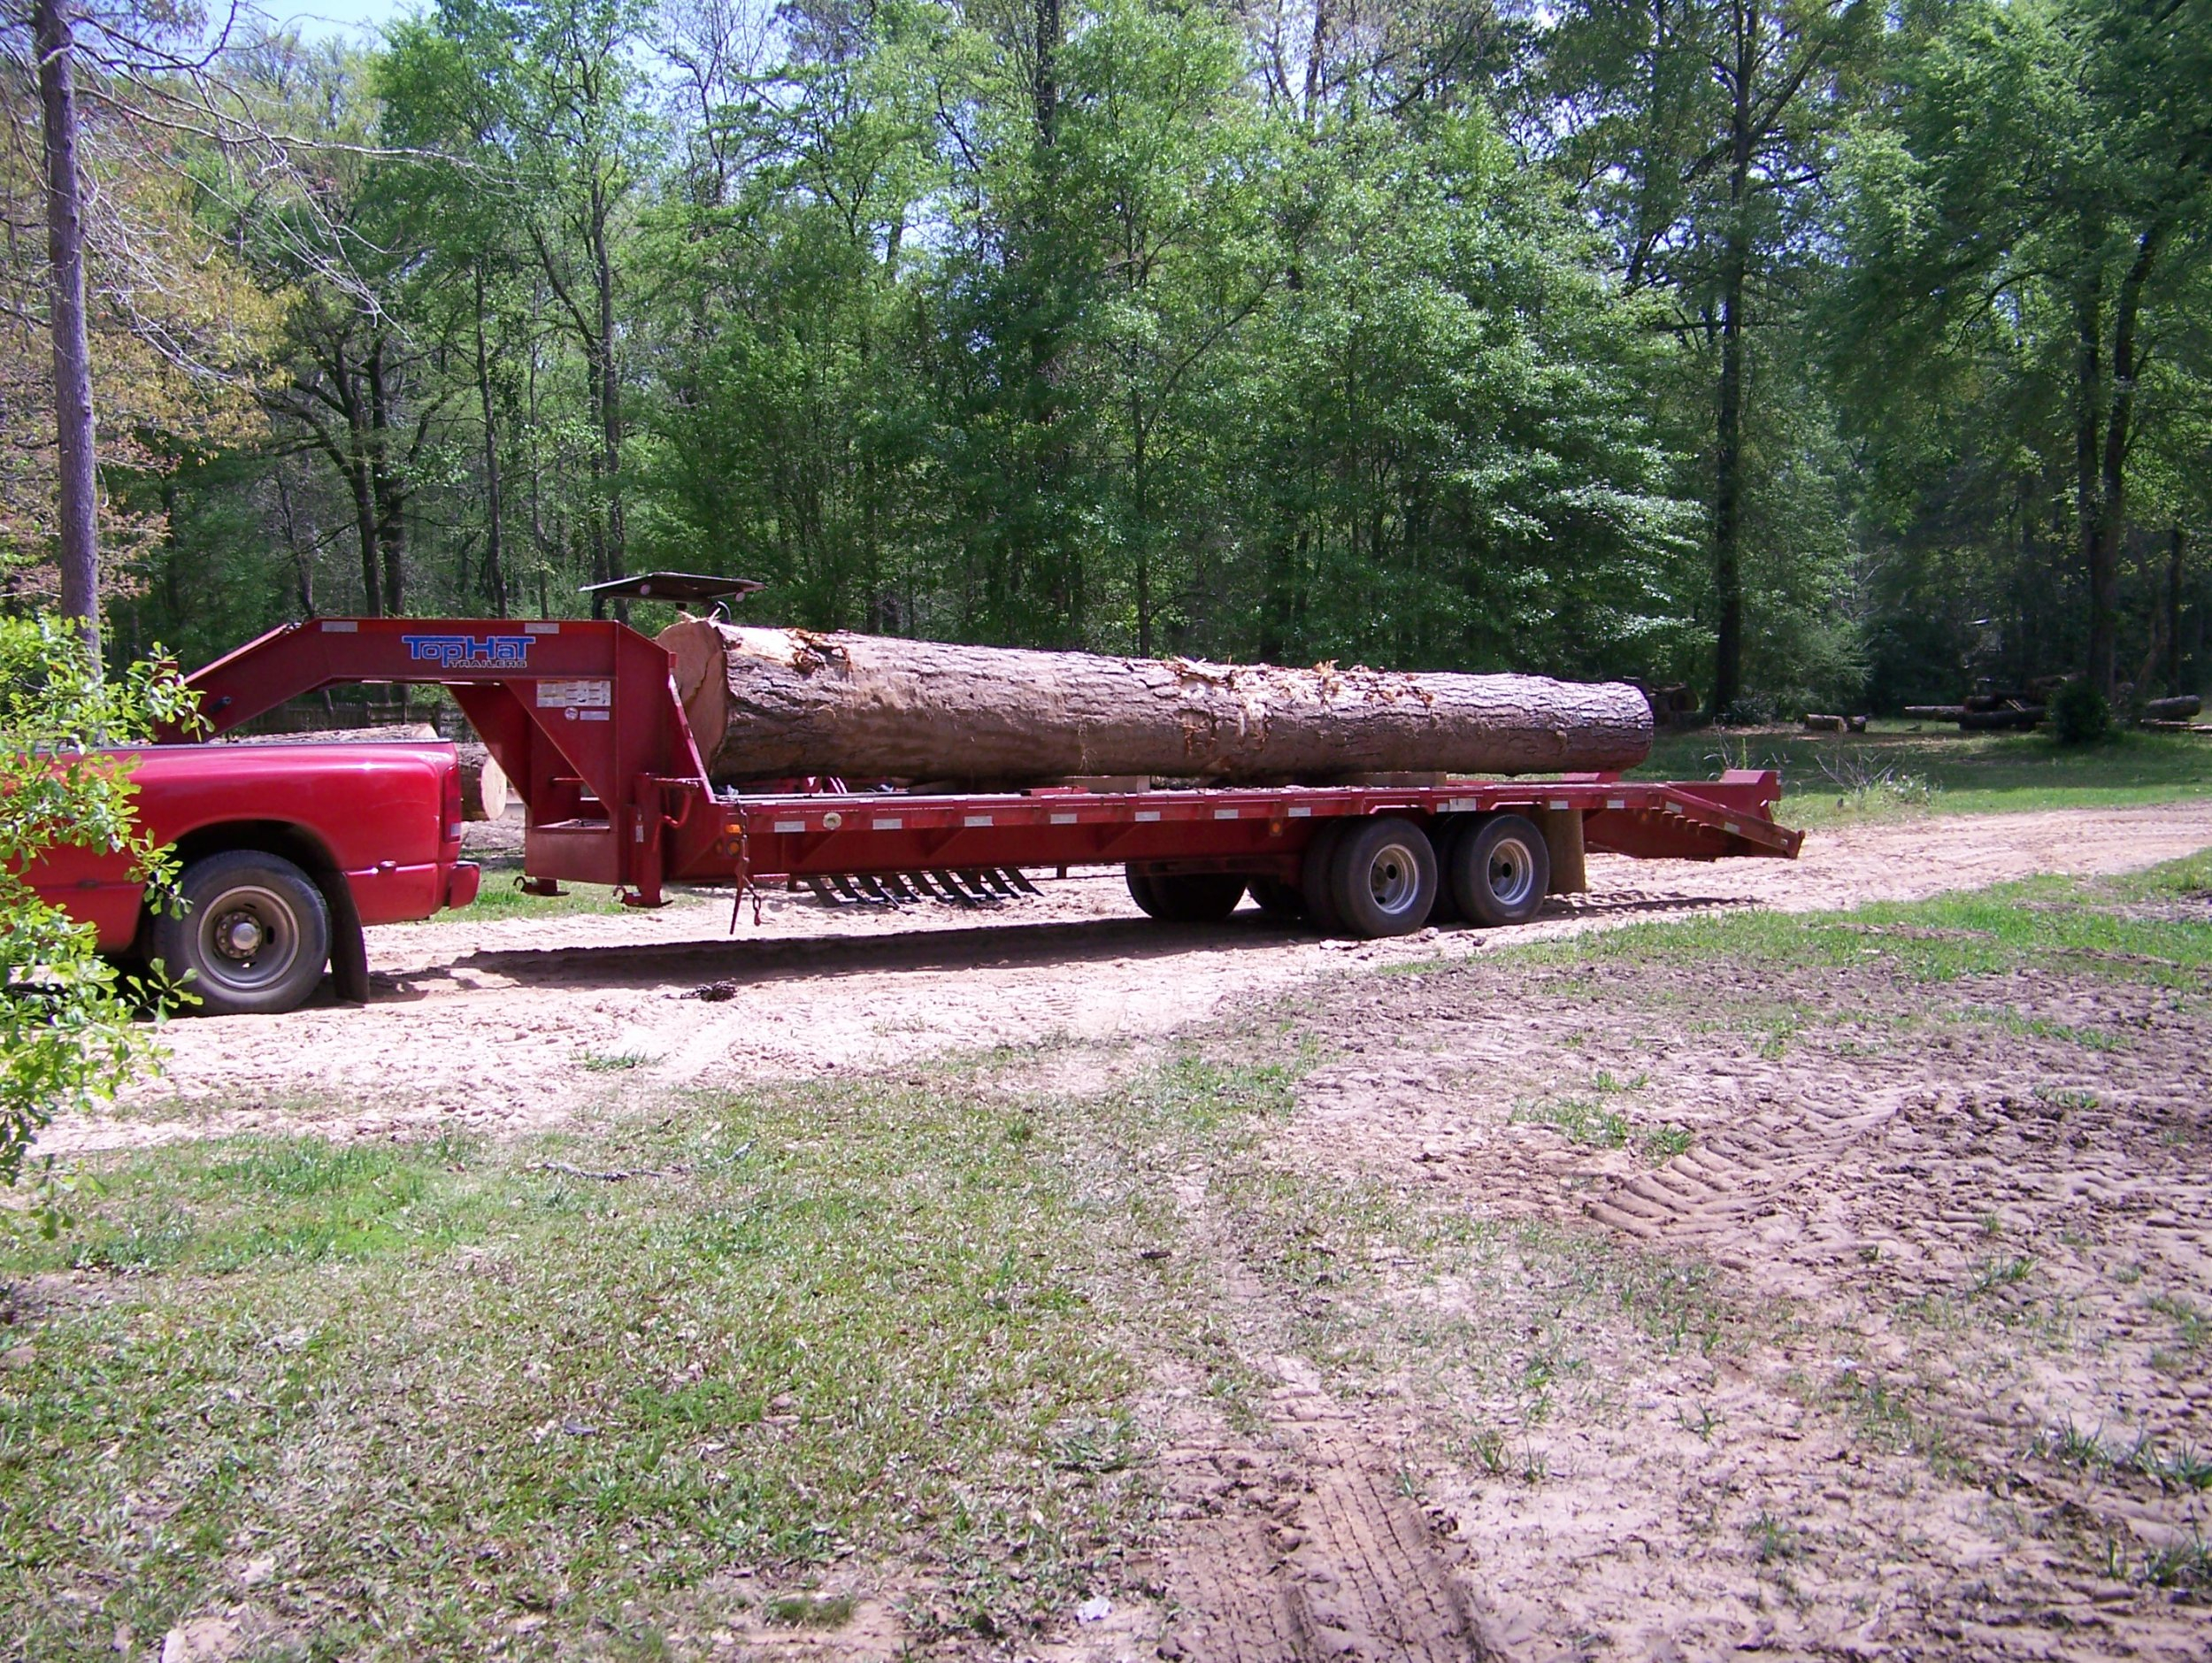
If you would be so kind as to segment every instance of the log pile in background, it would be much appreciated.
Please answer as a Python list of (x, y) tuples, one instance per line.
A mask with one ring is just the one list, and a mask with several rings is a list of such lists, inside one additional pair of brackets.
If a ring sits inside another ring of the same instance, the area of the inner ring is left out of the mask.
[(1520, 675), (1411, 674), (1326, 666), (1302, 670), (965, 646), (887, 637), (743, 627), (687, 619), (657, 637), (673, 656), (678, 690), (710, 776), (723, 784), (816, 774), (978, 786), (1110, 775), (1248, 783), (1333, 780), (1385, 774), (1502, 774), (1624, 769), (1642, 762), (1651, 747), (1652, 713), (1642, 694), (1626, 684), (1578, 684)]
[[(511, 797), (509, 781), (483, 744), (470, 740), (455, 743), (459, 761), (465, 819), (473, 821), (496, 820), (505, 813)], [(435, 742), (441, 738), (435, 728), (429, 723), (407, 723), (265, 735), (231, 735), (217, 743), (242, 744), (277, 744), (351, 743)]]

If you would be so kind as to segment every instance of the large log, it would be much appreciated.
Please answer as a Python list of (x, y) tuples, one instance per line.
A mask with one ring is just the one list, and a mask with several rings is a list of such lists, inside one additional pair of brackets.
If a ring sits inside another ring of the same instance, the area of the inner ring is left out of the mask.
[(1652, 712), (1642, 694), (1627, 684), (1578, 684), (1521, 675), (1410, 674), (1325, 666), (1306, 670), (964, 646), (867, 635), (749, 627), (687, 619), (657, 637), (673, 657), (678, 691), (711, 776), (723, 783), (812, 774), (981, 785), (1116, 774), (1259, 783), (1393, 773), (1502, 774), (1622, 769), (1641, 763), (1651, 747)]

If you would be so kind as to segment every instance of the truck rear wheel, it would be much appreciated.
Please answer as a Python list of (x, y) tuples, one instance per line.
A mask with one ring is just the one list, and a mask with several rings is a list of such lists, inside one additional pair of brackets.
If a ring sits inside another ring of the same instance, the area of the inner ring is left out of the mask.
[(1132, 897), (1148, 915), (1161, 921), (1199, 923), (1224, 920), (1233, 912), (1245, 892), (1245, 879), (1234, 874), (1206, 873), (1190, 874), (1147, 874), (1132, 866), (1126, 874)]
[(1366, 938), (1409, 935), (1425, 925), (1435, 899), (1438, 878), (1435, 853), (1425, 834), (1412, 821), (1394, 816), (1367, 820), (1347, 830), (1331, 861), (1333, 898), (1344, 927)]
[(1527, 922), (1541, 907), (1550, 887), (1549, 849), (1537, 826), (1521, 815), (1499, 812), (1470, 828), (1454, 844), (1448, 876), (1454, 897), (1465, 918), (1479, 925), (1493, 927)]
[(203, 858), (184, 869), (179, 887), (187, 906), (182, 917), (157, 916), (150, 933), (152, 951), (173, 979), (191, 974), (186, 989), (198, 997), (197, 1012), (205, 1014), (274, 1013), (296, 1009), (312, 996), (329, 953), (330, 925), (326, 902), (311, 879), (294, 863), (260, 851), (234, 850)]

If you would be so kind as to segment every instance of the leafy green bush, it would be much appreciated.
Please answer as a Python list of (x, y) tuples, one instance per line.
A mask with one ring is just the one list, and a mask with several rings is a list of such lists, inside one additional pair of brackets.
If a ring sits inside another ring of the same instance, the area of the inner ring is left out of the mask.
[[(163, 720), (190, 715), (193, 696), (173, 671), (151, 662), (134, 666), (119, 680), (105, 680), (75, 631), (55, 618), (0, 618), (0, 1189), (13, 1190), (37, 1133), (59, 1113), (107, 1101), (151, 1053), (150, 1036), (134, 1019), (133, 1000), (111, 966), (97, 956), (93, 929), (42, 901), (23, 874), (41, 855), (65, 844), (127, 855), (159, 899), (173, 900), (173, 863), (143, 838), (131, 814), (131, 758), (101, 748), (145, 740)], [(50, 1165), (25, 1212), (50, 1235), (62, 1222)]]
[(2050, 697), (2046, 714), (2060, 743), (2072, 745), (2098, 743), (2112, 735), (2115, 727), (2111, 710), (2103, 695), (2086, 680), (2074, 680), (2062, 684)]

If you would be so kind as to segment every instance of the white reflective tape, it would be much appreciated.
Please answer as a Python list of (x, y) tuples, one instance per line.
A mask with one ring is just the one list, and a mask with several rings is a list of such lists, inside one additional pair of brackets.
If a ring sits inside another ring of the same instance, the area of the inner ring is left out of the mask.
[(1553, 811), (1564, 811), (1571, 807), (1570, 801), (1563, 799), (1552, 799), (1548, 804), (1548, 807)]
[(1049, 823), (1056, 825), (1070, 825), (1079, 823), (1079, 816), (1072, 812), (1053, 812), (1049, 817)]
[(1156, 810), (1140, 810), (1135, 812), (1133, 818), (1138, 822), (1156, 822), (1162, 819), (1161, 812)]
[(1734, 821), (1724, 821), (1724, 825), (1725, 832), (1731, 835), (1740, 835), (1740, 827), (1739, 823)]
[(1479, 805), (1477, 800), (1470, 798), (1448, 799), (1442, 805), (1442, 811), (1446, 812), (1474, 812)]
[(571, 712), (580, 720), (603, 722), (611, 720), (611, 712), (603, 709), (587, 709)]
[(557, 635), (562, 627), (558, 622), (551, 621), (524, 622), (523, 630), (525, 634), (534, 635)]
[(994, 826), (994, 818), (990, 815), (970, 815), (964, 818), (963, 826), (969, 828), (988, 828)]
[(803, 833), (807, 829), (804, 820), (780, 820), (773, 823), (773, 832), (780, 834)]
[(1609, 810), (1624, 810), (1626, 806), (1625, 799), (1619, 797), (1611, 797), (1605, 800), (1605, 807)]
[(878, 831), (891, 831), (902, 829), (903, 823), (902, 819), (895, 817), (885, 817), (873, 820), (871, 824), (871, 829)]
[(1217, 820), (1234, 820), (1240, 818), (1240, 811), (1234, 808), (1226, 808), (1214, 810), (1213, 818)]
[(357, 621), (350, 620), (325, 620), (320, 622), (320, 628), (323, 633), (343, 634), (355, 634), (358, 632)]
[(1287, 818), (1310, 818), (1313, 812), (1310, 805), (1293, 805), (1287, 809)]

